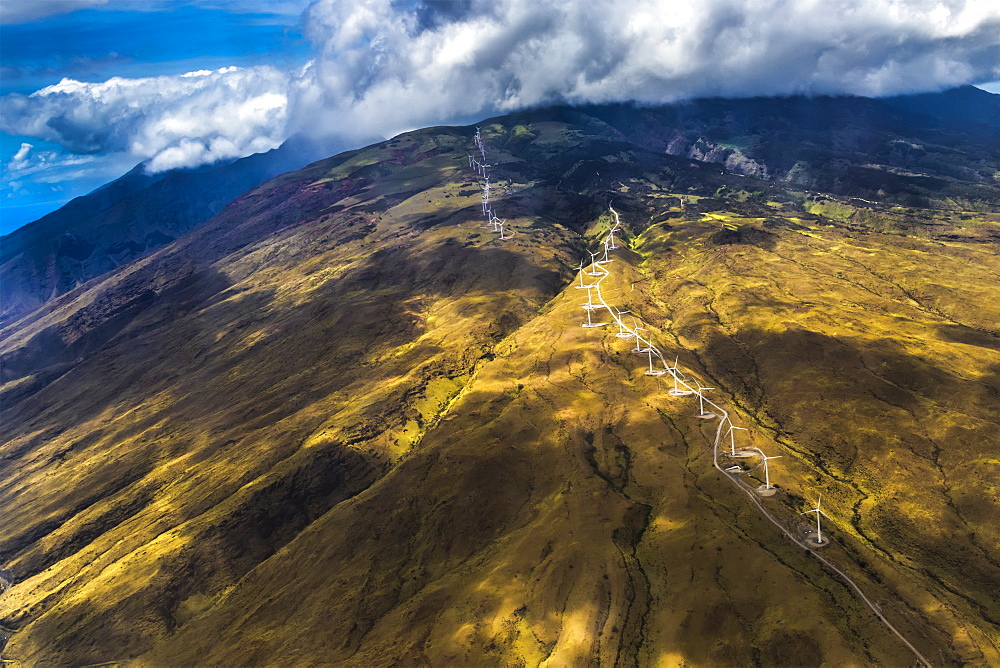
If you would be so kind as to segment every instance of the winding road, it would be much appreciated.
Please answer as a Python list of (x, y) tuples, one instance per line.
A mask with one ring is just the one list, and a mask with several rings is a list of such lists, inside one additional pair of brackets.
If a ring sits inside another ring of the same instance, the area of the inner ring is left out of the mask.
[[(767, 510), (755, 490), (742, 481), (740, 476), (748, 472), (730, 473), (719, 464), (719, 447), (724, 435), (723, 430), (726, 424), (733, 426), (729, 413), (723, 407), (701, 395), (699, 382), (693, 388), (676, 366), (670, 367), (662, 353), (651, 341), (646, 341), (647, 349), (658, 359), (666, 374), (670, 375), (678, 386), (683, 387), (689, 396), (698, 396), (703, 403), (713, 409), (719, 420), (713, 444), (713, 466), (743, 492), (766, 518), (799, 547), (805, 549), (831, 571), (840, 577), (883, 623), (917, 658), (925, 666), (931, 668), (931, 664), (884, 615), (879, 606), (868, 598), (857, 583), (839, 568), (817, 552), (815, 548), (798, 538)], [(640, 344), (643, 340), (638, 326), (630, 327), (621, 319), (619, 310), (610, 306), (601, 292), (601, 282), (611, 274), (603, 265), (596, 257), (592, 259), (592, 268), (603, 273), (593, 286), (599, 303), (611, 316), (622, 331), (630, 333)], [(602, 242), (606, 259), (608, 250), (614, 248), (614, 234), (621, 226), (619, 214), (610, 206), (608, 206), (616, 221)], [(755, 447), (745, 449), (753, 450), (761, 457), (765, 456), (763, 452)]]
[[(881, 621), (916, 657), (926, 668), (931, 668), (931, 664), (913, 645), (883, 614), (880, 607), (868, 598), (857, 583), (843, 571), (817, 552), (816, 547), (798, 538), (766, 508), (757, 492), (741, 480), (741, 476), (759, 467), (737, 473), (728, 472), (719, 464), (719, 447), (725, 435), (724, 426), (734, 427), (728, 411), (702, 394), (703, 386), (696, 382), (694, 388), (676, 365), (670, 366), (660, 349), (641, 336), (641, 331), (649, 331), (635, 323), (630, 327), (620, 316), (626, 313), (610, 306), (601, 292), (601, 284), (611, 273), (603, 264), (611, 262), (608, 253), (618, 248), (614, 235), (622, 228), (619, 213), (609, 204), (609, 209), (615, 221), (601, 242), (604, 259), (598, 260), (599, 253), (591, 253), (591, 262), (586, 266), (582, 260), (577, 270), (581, 272), (579, 288), (588, 290), (588, 303), (583, 305), (588, 311), (588, 322), (583, 326), (592, 327), (614, 324), (619, 326), (618, 339), (636, 340), (636, 351), (649, 354), (650, 368), (646, 375), (659, 376), (670, 375), (679, 391), (674, 396), (697, 396), (703, 406), (708, 405), (718, 420), (713, 446), (713, 466), (748, 497), (761, 513), (798, 547), (803, 548), (847, 584)], [(470, 155), (469, 164), (477, 174), (485, 179), (483, 198), (483, 211), (489, 224), (497, 231), (489, 198), (489, 166), (480, 129), (476, 128), (474, 142), (483, 159), (481, 163)], [(614, 323), (592, 323), (589, 315), (598, 308), (606, 309)], [(753, 451), (763, 459), (765, 455), (758, 447), (742, 448)], [(598, 279), (592, 284), (584, 284), (584, 274)], [(652, 362), (654, 355), (663, 369), (652, 369)], [(591, 293), (596, 294), (596, 304)]]

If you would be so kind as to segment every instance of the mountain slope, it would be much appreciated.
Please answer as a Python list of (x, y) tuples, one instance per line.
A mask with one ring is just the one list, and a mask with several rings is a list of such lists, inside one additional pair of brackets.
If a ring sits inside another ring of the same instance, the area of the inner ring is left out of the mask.
[(0, 599), (0, 623), (14, 630), (5, 654), (26, 664), (118, 661), (146, 665), (198, 663), (486, 663), (905, 664), (913, 658), (846, 586), (772, 526), (710, 463), (714, 424), (697, 418), (691, 398), (673, 399), (613, 331), (581, 328), (583, 295), (570, 268), (605, 227), (609, 197), (630, 226), (629, 249), (616, 253), (606, 297), (632, 313), (751, 430), (746, 438), (780, 460), (771, 473), (783, 489), (768, 507), (790, 523), (822, 491), (834, 542), (825, 555), (855, 578), (924, 655), (983, 666), (999, 661), (997, 601), (995, 452), (999, 414), (998, 214), (858, 208), (837, 198), (815, 199), (706, 164), (641, 148), (597, 117), (563, 108), (509, 116), (483, 125), (499, 181), (497, 207), (516, 233), (503, 243), (481, 226), (478, 186), (465, 166), (470, 129), (431, 128), (327, 160), (261, 185), (184, 238), (69, 295), (0, 332), (4, 437), (0, 452), (0, 567), (12, 571), (15, 585)]
[(293, 139), (277, 149), (224, 164), (189, 170), (177, 170), (149, 175), (141, 164), (127, 174), (90, 194), (75, 199), (58, 210), (3, 237), (0, 246), (0, 326), (8, 324), (57, 296), (167, 244), (212, 217), (236, 196), (283, 172), (299, 168), (322, 154), (305, 140)]
[(1000, 178), (995, 167), (1000, 160), (1000, 97), (968, 86), (940, 93), (881, 99), (855, 97), (757, 98), (746, 100), (698, 100), (675, 105), (642, 109), (616, 105), (590, 108), (587, 112), (609, 123), (634, 142), (673, 154), (723, 164), (733, 172), (789, 183), (799, 187), (906, 206), (942, 208), (973, 208), (983, 200), (995, 207), (1000, 200)]

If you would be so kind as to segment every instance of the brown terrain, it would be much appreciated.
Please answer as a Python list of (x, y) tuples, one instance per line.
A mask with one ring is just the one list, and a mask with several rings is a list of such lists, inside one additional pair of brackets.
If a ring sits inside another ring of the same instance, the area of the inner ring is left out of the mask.
[(608, 228), (607, 201), (613, 200), (627, 228), (627, 247), (616, 252), (604, 296), (650, 328), (652, 338), (748, 430), (740, 437), (771, 455), (779, 494), (762, 502), (793, 528), (821, 492), (832, 544), (824, 550), (932, 664), (1000, 664), (1000, 460), (1000, 214), (947, 208), (857, 207), (842, 198), (799, 192), (637, 146), (597, 118), (564, 113), (501, 119), (483, 127), (500, 184), (495, 206), (516, 234), (503, 242), (481, 222), (479, 185), (466, 165), (470, 128), (421, 130), (281, 176), (240, 197), (209, 222), (154, 253), (59, 297), (1, 331), (3, 436), (0, 446), (0, 564), (13, 582), (0, 599), (0, 621), (10, 638), (2, 656), (14, 665), (187, 665), (420, 664), (443, 665), (912, 665), (916, 657), (841, 580), (777, 529), (712, 464), (713, 422), (697, 419), (692, 398), (672, 398), (611, 328), (585, 330), (573, 266)]

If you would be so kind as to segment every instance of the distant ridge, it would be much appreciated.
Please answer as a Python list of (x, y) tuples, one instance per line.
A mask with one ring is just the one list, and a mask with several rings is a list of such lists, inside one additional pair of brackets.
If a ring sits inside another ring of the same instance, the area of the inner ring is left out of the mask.
[[(1000, 97), (968, 85), (947, 91), (880, 99), (842, 96), (728, 99), (703, 99), (656, 107), (620, 104), (528, 110), (509, 115), (512, 120), (564, 113), (588, 117), (590, 123), (606, 123), (629, 143), (697, 161), (720, 164), (734, 174), (795, 185), (799, 188), (904, 206), (940, 208), (970, 208), (973, 202), (1000, 202), (1000, 182), (987, 166), (1000, 160)], [(221, 165), (147, 175), (140, 165), (124, 176), (42, 218), (0, 238), (0, 328), (84, 283), (156, 250), (212, 218), (236, 197), (276, 176), (338, 152), (342, 147), (320, 145), (295, 137), (280, 148)]]
[(86, 195), (74, 199), (59, 209), (0, 238), (0, 325), (5, 325), (85, 282), (160, 248), (211, 218), (237, 196), (279, 174), (299, 168), (325, 155), (336, 147), (322, 146), (301, 138), (293, 138), (277, 149), (221, 164), (150, 174), (146, 173), (144, 164), (139, 164), (128, 173)]

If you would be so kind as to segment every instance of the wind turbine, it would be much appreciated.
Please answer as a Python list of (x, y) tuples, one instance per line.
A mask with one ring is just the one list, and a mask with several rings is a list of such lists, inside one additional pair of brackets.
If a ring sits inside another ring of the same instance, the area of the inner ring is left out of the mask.
[(816, 513), (817, 533), (815, 544), (820, 545), (824, 543), (822, 536), (821, 529), (820, 515), (827, 516), (821, 509), (821, 501), (822, 495), (820, 494), (815, 508), (804, 512), (801, 514)]
[[(587, 271), (587, 274), (591, 276), (602, 276), (606, 274), (606, 273), (599, 265), (596, 259), (597, 254), (589, 251), (587, 251), (591, 256), (591, 269)], [(597, 271), (596, 269), (602, 269), (601, 271)]]
[(612, 261), (608, 256), (609, 247), (606, 239), (603, 243), (604, 251), (604, 257), (601, 263), (607, 263)]
[(585, 265), (583, 259), (581, 258), (579, 266), (577, 267), (580, 277), (580, 286), (574, 286), (578, 289), (591, 289), (593, 286), (593, 284), (587, 285), (584, 284), (584, 272), (583, 270)]
[(610, 230), (608, 237), (607, 249), (611, 250), (615, 250), (620, 248), (615, 242), (614, 234), (619, 225), (617, 221), (614, 226)]
[(678, 364), (679, 357), (675, 356), (675, 362), (673, 366), (667, 368), (673, 377), (674, 387), (667, 392), (673, 396), (687, 396), (693, 393), (691, 390), (683, 390), (678, 386), (679, 374), (680, 374)]
[(774, 459), (780, 458), (783, 456), (773, 456), (769, 457), (765, 455), (763, 458), (765, 473), (765, 489), (768, 490), (772, 489), (769, 482), (769, 470), (767, 462)]
[(649, 368), (644, 374), (650, 376), (661, 376), (666, 374), (668, 370), (662, 369), (653, 369), (653, 352), (655, 351), (658, 358), (662, 359), (660, 352), (651, 345), (647, 348), (649, 363)]
[(584, 305), (587, 315), (587, 322), (582, 324), (582, 327), (587, 328), (591, 328), (602, 327), (608, 324), (607, 322), (599, 322), (595, 323), (592, 319), (592, 313), (595, 308), (600, 308), (596, 305), (592, 308), (588, 308), (588, 305)]
[(636, 347), (631, 351), (637, 354), (647, 353), (649, 350), (648, 344), (646, 347), (642, 347), (643, 339), (639, 333), (641, 331), (648, 331), (648, 329), (636, 326), (635, 329), (636, 335)]
[(635, 332), (626, 331), (623, 325), (621, 318), (622, 315), (628, 314), (631, 312), (619, 310), (615, 306), (615, 311), (617, 312), (616, 321), (619, 326), (619, 332), (615, 335), (619, 338), (626, 340), (630, 340), (635, 337)]
[[(741, 430), (748, 431), (748, 429), (734, 426), (735, 425), (730, 424), (730, 428), (728, 433), (731, 439), (731, 455), (735, 455), (735, 441), (734, 430)], [(705, 388), (708, 389), (713, 389), (711, 388)]]
[(588, 302), (582, 305), (584, 309), (589, 310), (587, 311), (603, 308), (603, 306), (599, 304), (594, 303), (592, 299), (592, 289), (597, 286), (593, 285), (587, 285), (588, 294)]
[(705, 417), (709, 415), (715, 415), (711, 413), (706, 413), (704, 410), (704, 398), (702, 392), (706, 390), (712, 390), (716, 388), (708, 387), (703, 387), (698, 384), (697, 388), (697, 392), (699, 399), (699, 417)]
[(504, 226), (506, 222), (506, 219), (503, 219), (499, 221), (498, 226), (499, 224), (500, 239), (503, 240), (509, 238), (509, 236), (505, 236), (504, 233)]

